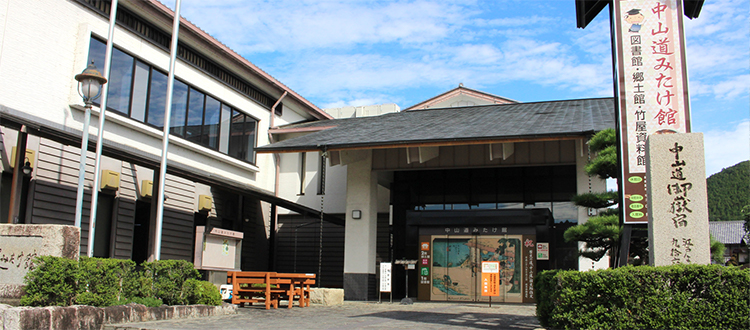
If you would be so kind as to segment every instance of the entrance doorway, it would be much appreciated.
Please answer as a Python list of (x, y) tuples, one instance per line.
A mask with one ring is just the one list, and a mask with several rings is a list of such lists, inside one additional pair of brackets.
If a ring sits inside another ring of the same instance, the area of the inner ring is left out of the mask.
[(500, 296), (491, 298), (495, 302), (522, 302), (523, 273), (522, 256), (521, 258), (523, 237), (519, 235), (489, 235), (485, 236), (475, 235), (457, 236), (451, 235), (432, 235), (430, 239), (431, 255), (430, 300), (445, 301), (489, 301), (489, 297), (482, 296), (481, 271), (483, 261), (498, 261), (500, 265), (499, 286)]
[(148, 256), (149, 239), (150, 235), (151, 211), (151, 203), (138, 200), (136, 203), (136, 209), (135, 213), (133, 237), (132, 260), (138, 264), (139, 264), (147, 260)]

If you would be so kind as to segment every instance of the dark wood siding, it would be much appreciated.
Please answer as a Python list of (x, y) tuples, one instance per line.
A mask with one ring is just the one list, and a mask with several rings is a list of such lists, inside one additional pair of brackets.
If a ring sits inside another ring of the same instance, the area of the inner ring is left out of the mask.
[(162, 234), (161, 259), (181, 259), (193, 262), (193, 250), (194, 244), (193, 240), (194, 234), (194, 230), (195, 184), (191, 181), (168, 174), (165, 181), (165, 194), (167, 198), (164, 203)]
[[(296, 215), (279, 215), (279, 229), (277, 235), (277, 272), (318, 273), (320, 256), (320, 227), (319, 218), (308, 217)], [(323, 243), (322, 274), (318, 275), (320, 286), (342, 288), (343, 284), (344, 248), (344, 227), (327, 222), (323, 222)], [(295, 227), (297, 231), (295, 240)]]

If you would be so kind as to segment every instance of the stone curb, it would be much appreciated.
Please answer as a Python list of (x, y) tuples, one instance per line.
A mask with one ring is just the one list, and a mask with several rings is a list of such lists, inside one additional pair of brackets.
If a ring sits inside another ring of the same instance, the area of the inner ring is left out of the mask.
[(53, 306), (49, 307), (13, 307), (8, 305), (0, 304), (0, 330), (24, 329), (85, 329), (98, 330), (102, 329), (108, 324), (113, 324), (189, 318), (236, 314), (237, 306), (225, 303), (220, 306), (199, 305), (147, 307), (143, 305), (133, 304), (113, 306), (101, 308), (89, 306), (77, 305), (66, 307)]

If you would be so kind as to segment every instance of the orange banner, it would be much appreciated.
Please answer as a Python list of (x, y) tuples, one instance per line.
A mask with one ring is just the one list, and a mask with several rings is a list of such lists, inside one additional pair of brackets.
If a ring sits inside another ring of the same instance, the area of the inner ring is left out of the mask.
[(482, 261), (482, 296), (500, 296), (499, 283), (499, 261)]

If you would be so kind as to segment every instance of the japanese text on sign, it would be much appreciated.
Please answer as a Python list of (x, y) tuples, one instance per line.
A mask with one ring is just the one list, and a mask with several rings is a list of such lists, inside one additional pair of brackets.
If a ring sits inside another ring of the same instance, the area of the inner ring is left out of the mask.
[(680, 4), (675, 0), (615, 0), (616, 24), (618, 31), (618, 66), (621, 126), (623, 193), (626, 223), (645, 223), (647, 211), (643, 203), (646, 187), (645, 177), (646, 155), (646, 140), (651, 134), (668, 133), (684, 133), (690, 131), (689, 112), (687, 98), (684, 47), (682, 32), (682, 20)]

